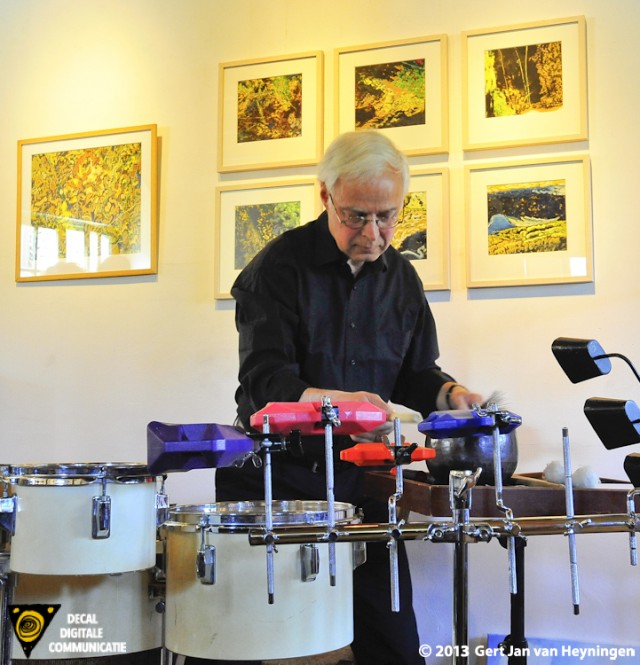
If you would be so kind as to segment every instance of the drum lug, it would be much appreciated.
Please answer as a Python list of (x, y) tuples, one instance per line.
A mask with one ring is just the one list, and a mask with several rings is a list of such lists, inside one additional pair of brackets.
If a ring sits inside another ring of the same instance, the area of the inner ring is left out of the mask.
[(105, 495), (93, 497), (92, 502), (92, 539), (106, 539), (110, 537), (111, 498)]
[(354, 570), (358, 567), (366, 562), (367, 558), (366, 546), (366, 542), (362, 541), (357, 541), (352, 543), (353, 559), (353, 568)]
[(17, 499), (16, 495), (11, 497), (4, 497), (0, 498), (0, 528), (5, 529), (9, 534), (14, 535), (15, 531), (17, 507)]
[(301, 573), (301, 578), (302, 582), (314, 581), (319, 573), (320, 567), (320, 560), (318, 546), (314, 544), (302, 544), (300, 547)]
[(201, 584), (207, 585), (211, 585), (215, 584), (215, 545), (203, 545), (197, 553), (196, 560), (196, 575)]
[(164, 491), (156, 493), (156, 499), (155, 503), (156, 511), (156, 526), (159, 527), (163, 525), (168, 519), (169, 515), (169, 502), (168, 497)]

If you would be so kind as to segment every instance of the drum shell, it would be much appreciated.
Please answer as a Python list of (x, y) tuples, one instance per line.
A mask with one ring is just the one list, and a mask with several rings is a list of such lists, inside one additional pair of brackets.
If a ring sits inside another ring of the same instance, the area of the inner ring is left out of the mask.
[(143, 476), (126, 480), (106, 479), (106, 493), (111, 499), (110, 537), (96, 539), (92, 537), (92, 520), (93, 498), (102, 494), (101, 480), (77, 484), (67, 478), (50, 477), (53, 484), (27, 484), (30, 478), (46, 483), (46, 475), (31, 476), (27, 475), (11, 477), (11, 491), (17, 498), (17, 510), (14, 533), (10, 545), (10, 569), (16, 572), (38, 575), (99, 575), (147, 569), (155, 565), (156, 549), (156, 486), (153, 478)]
[[(266, 547), (248, 545), (248, 529), (230, 530), (211, 528), (205, 529), (206, 544), (215, 546), (216, 555), (216, 577), (214, 585), (204, 585), (196, 578), (195, 565), (196, 555), (201, 543), (202, 530), (183, 523), (168, 522), (160, 530), (166, 538), (166, 582), (165, 647), (175, 653), (204, 659), (261, 660), (296, 658), (338, 649), (350, 644), (353, 638), (353, 559), (351, 542), (336, 544), (336, 586), (330, 586), (328, 572), (328, 543), (317, 544), (320, 557), (320, 572), (314, 581), (301, 582), (300, 545), (278, 546), (274, 558), (274, 603), (270, 605), (267, 599)], [(225, 504), (208, 504), (214, 507)]]
[[(30, 655), (29, 662), (46, 662), (82, 659), (87, 662), (118, 662), (121, 657), (115, 654), (97, 658), (95, 653), (64, 652), (57, 651), (53, 643), (76, 642), (124, 642), (131, 664), (139, 661), (131, 654), (160, 649), (162, 645), (162, 615), (155, 610), (159, 599), (150, 597), (149, 589), (153, 579), (151, 571), (138, 571), (115, 575), (63, 576), (15, 575), (14, 605), (55, 603), (62, 605)], [(74, 627), (66, 617), (71, 614), (91, 614), (97, 623), (86, 626), (102, 628), (102, 638), (74, 638), (60, 635), (62, 629)], [(27, 659), (13, 631), (12, 660)]]

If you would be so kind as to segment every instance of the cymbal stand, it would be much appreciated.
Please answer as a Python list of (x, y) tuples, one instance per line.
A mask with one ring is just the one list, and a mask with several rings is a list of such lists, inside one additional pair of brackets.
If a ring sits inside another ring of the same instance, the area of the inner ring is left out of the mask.
[(333, 439), (333, 428), (341, 425), (337, 409), (333, 407), (329, 397), (323, 395), (321, 411), (322, 418), (321, 422), (324, 427), (325, 439), (326, 495), (327, 493), (327, 531), (329, 540), (328, 544), (329, 550), (329, 577), (331, 586), (336, 586), (335, 511), (334, 478)]

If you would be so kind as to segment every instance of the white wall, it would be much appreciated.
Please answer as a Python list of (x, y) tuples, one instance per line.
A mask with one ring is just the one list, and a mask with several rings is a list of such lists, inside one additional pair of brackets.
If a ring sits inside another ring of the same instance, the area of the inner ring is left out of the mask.
[[(466, 384), (486, 393), (498, 388), (507, 394), (507, 406), (522, 416), (519, 471), (540, 471), (549, 460), (561, 458), (561, 427), (570, 427), (574, 466), (591, 464), (604, 476), (624, 477), (621, 461), (632, 450), (606, 451), (582, 415), (584, 399), (593, 395), (634, 399), (639, 389), (629, 371), (615, 360), (612, 375), (575, 386), (566, 379), (550, 353), (550, 344), (558, 335), (597, 338), (607, 351), (619, 351), (640, 362), (637, 328), (640, 285), (636, 156), (640, 151), (637, 27), (640, 23), (640, 4), (635, 0), (539, 0), (534, 3), (461, 0), (325, 0), (324, 4), (299, 0), (94, 0), (0, 0), (0, 425), (0, 461), (7, 463), (79, 461), (145, 461), (148, 421), (229, 423), (233, 420), (237, 365), (232, 302), (214, 300), (214, 203), (217, 184), (315, 173), (313, 168), (221, 176), (216, 172), (218, 63), (316, 50), (325, 51), (325, 124), (327, 141), (333, 137), (333, 48), (442, 33), (449, 34), (450, 157), (411, 159), (414, 164), (444, 164), (451, 168), (451, 291), (428, 294), (439, 326), (442, 366)], [(16, 142), (21, 139), (137, 125), (156, 122), (161, 140), (159, 271), (158, 276), (16, 284), (14, 280), (16, 193)], [(586, 152), (591, 156), (595, 277), (594, 284), (467, 290), (465, 286), (463, 164), (471, 160)], [(584, 144), (506, 150), (464, 157), (461, 148), (461, 31), (465, 30), (583, 14), (587, 18), (590, 139)], [(625, 536), (603, 540), (595, 536), (579, 543), (592, 557), (585, 565), (587, 582), (601, 589), (602, 599), (587, 597), (581, 618), (572, 617), (564, 548), (537, 569), (533, 552), (553, 550), (551, 540), (535, 544), (528, 557), (532, 579), (546, 578), (567, 589), (560, 606), (543, 611), (545, 601), (531, 592), (531, 626), (540, 637), (589, 635), (595, 642), (639, 642), (626, 613), (634, 612), (640, 572), (626, 567)], [(449, 643), (449, 575), (435, 564), (449, 556), (434, 546), (412, 546), (423, 637), (429, 643)], [(508, 631), (504, 552), (492, 544), (472, 555), (482, 562), (472, 589), (472, 636)], [(181, 503), (213, 501), (213, 473), (206, 471), (170, 477), (171, 500)]]

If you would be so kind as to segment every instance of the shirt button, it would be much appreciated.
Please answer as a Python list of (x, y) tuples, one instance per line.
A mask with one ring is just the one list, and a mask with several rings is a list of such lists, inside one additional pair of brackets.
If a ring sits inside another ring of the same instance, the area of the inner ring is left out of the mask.
[(351, 366), (355, 366), (356, 365), (356, 361), (357, 360), (353, 359), (352, 358), (350, 362)]
[(355, 322), (350, 322), (350, 328), (355, 329), (356, 327), (356, 326)]

